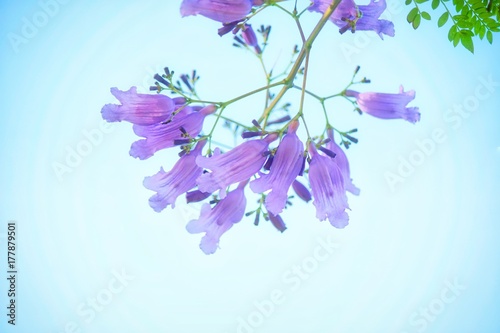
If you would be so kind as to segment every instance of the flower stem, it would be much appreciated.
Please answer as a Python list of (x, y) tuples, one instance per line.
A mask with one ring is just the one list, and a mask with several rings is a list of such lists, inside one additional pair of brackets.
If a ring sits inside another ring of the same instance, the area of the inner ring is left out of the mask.
[(230, 118), (223, 116), (220, 114), (213, 114), (213, 115), (230, 122), (243, 128), (250, 131), (251, 127), (245, 125)]
[(286, 79), (283, 79), (283, 80), (267, 85), (251, 91), (225, 102), (219, 103), (218, 103), (222, 109), (223, 108), (235, 102), (262, 91), (267, 90), (270, 88), (286, 84)]
[(293, 81), (297, 74), (302, 64), (305, 59), (308, 52), (311, 48), (314, 41), (340, 2), (340, 0), (334, 0), (328, 7), (325, 11), (323, 15), (307, 39), (304, 43), (300, 52), (293, 66), (288, 75), (284, 80), (284, 85), (280, 91), (273, 100), (270, 104), (264, 111), (262, 115), (259, 119), (259, 123), (268, 118), (270, 113), (285, 94), (293, 85)]

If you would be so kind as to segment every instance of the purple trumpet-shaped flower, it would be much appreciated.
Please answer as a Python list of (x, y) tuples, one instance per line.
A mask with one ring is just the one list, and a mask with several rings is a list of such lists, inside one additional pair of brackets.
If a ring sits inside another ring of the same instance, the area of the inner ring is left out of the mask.
[[(360, 14), (356, 5), (353, 0), (341, 0), (332, 14), (329, 19), (337, 26), (342, 27), (346, 24), (345, 19), (347, 18), (351, 19), (356, 17)], [(324, 13), (327, 8), (332, 4), (333, 0), (311, 0), (311, 5), (308, 9), (309, 11), (316, 12)]]
[(328, 132), (328, 136), (330, 140), (327, 144), (327, 148), (331, 151), (336, 154), (335, 158), (333, 160), (339, 168), (343, 176), (344, 185), (345, 189), (355, 195), (359, 195), (360, 191), (352, 182), (352, 180), (350, 177), (350, 170), (349, 163), (347, 157), (345, 153), (340, 146), (335, 143), (333, 135), (333, 130), (329, 128)]
[(197, 180), (199, 191), (212, 193), (217, 190), (223, 190), (220, 194), (222, 198), (226, 195), (224, 189), (230, 185), (248, 179), (260, 170), (267, 158), (266, 154), (270, 142), (276, 140), (277, 135), (271, 134), (263, 139), (247, 141), (238, 146), (226, 153), (210, 157), (206, 157), (200, 156), (196, 159), (196, 163), (201, 167), (211, 170), (213, 172), (202, 174)]
[(375, 117), (383, 119), (396, 119), (401, 118), (410, 122), (414, 123), (420, 120), (420, 113), (418, 107), (407, 107), (405, 106), (415, 98), (415, 91), (411, 90), (404, 93), (403, 86), (400, 86), (399, 94), (381, 93), (369, 92), (361, 93), (350, 90), (346, 90), (345, 95), (348, 97), (355, 97), (360, 110)]
[(154, 95), (148, 94), (137, 94), (137, 87), (132, 87), (127, 91), (122, 91), (116, 88), (111, 88), (111, 92), (119, 101), (122, 105), (111, 104), (107, 104), (103, 107), (101, 112), (103, 119), (109, 122), (114, 122), (127, 121), (139, 125), (151, 125), (168, 119), (174, 110), (175, 105), (175, 101), (167, 96), (158, 94)]
[(395, 33), (394, 24), (390, 21), (383, 19), (378, 19), (385, 10), (387, 5), (385, 0), (379, 0), (376, 2), (373, 0), (367, 5), (358, 5), (359, 10), (362, 14), (362, 17), (357, 20), (355, 26), (356, 30), (368, 30), (376, 32), (383, 40), (383, 34), (388, 35), (386, 36), (394, 37)]
[(200, 216), (197, 220), (192, 220), (187, 224), (186, 229), (191, 233), (195, 233), (206, 232), (205, 236), (201, 239), (200, 247), (205, 254), (212, 254), (217, 250), (221, 235), (231, 228), (234, 224), (240, 221), (244, 216), (246, 204), (246, 199), (244, 193), (244, 187), (248, 181), (244, 181), (238, 185), (236, 189), (228, 193), (226, 197), (217, 203), (213, 208), (206, 202), (202, 207)]
[(304, 185), (300, 182), (296, 180), (295, 179), (292, 185), (292, 186), (294, 190), (299, 197), (306, 202), (309, 202), (312, 198), (310, 193), (306, 186)]
[(262, 1), (250, 0), (184, 0), (181, 5), (180, 11), (182, 16), (197, 15), (201, 15), (219, 22), (226, 23), (242, 20), (247, 14), (249, 14), (253, 6), (257, 6), (262, 4)]
[(181, 140), (186, 139), (185, 132), (191, 137), (195, 137), (201, 132), (204, 120), (206, 116), (215, 112), (216, 108), (213, 104), (205, 107), (198, 112), (194, 112), (188, 107), (184, 108), (168, 122), (145, 126), (134, 125), (133, 129), (137, 135), (146, 138), (137, 141), (132, 144), (130, 151), (130, 155), (142, 160), (153, 156), (156, 151), (174, 146), (177, 140)]
[(344, 228), (348, 223), (349, 217), (345, 211), (348, 207), (347, 198), (344, 186), (343, 176), (340, 169), (331, 157), (320, 155), (315, 148), (314, 143), (310, 143), (309, 148), (311, 156), (312, 156), (309, 169), (309, 179), (314, 200), (313, 203), (316, 208), (316, 217), (322, 221), (328, 218), (331, 224), (337, 228)]
[(188, 191), (196, 186), (196, 178), (202, 174), (203, 169), (198, 166), (195, 161), (197, 156), (201, 154), (202, 149), (205, 145), (207, 141), (203, 140), (198, 142), (195, 148), (190, 153), (183, 155), (169, 172), (165, 172), (162, 167), (157, 174), (145, 178), (143, 184), (146, 188), (158, 192), (149, 199), (150, 206), (158, 213), (170, 205), (174, 208), (177, 197)]
[[(383, 40), (383, 34), (393, 37), (395, 33), (393, 22), (378, 19), (386, 8), (386, 4), (385, 0), (380, 0), (376, 2), (373, 0), (367, 5), (358, 5), (352, 0), (341, 0), (341, 1), (333, 13), (330, 17), (331, 21), (340, 28), (340, 32), (343, 33), (348, 30), (366, 30), (375, 31)], [(327, 8), (331, 5), (332, 0), (313, 0), (312, 4), (309, 8), (310, 11), (324, 13)]]
[(304, 147), (296, 133), (299, 123), (298, 121), (293, 121), (289, 126), (287, 133), (280, 144), (274, 157), (268, 174), (261, 174), (261, 177), (251, 182), (250, 187), (254, 193), (261, 193), (271, 189), (271, 192), (267, 195), (265, 203), (266, 209), (272, 214), (277, 215), (281, 213), (285, 207), (288, 196), (287, 194), (290, 187), (295, 179), (299, 174), (301, 170), (304, 156)]

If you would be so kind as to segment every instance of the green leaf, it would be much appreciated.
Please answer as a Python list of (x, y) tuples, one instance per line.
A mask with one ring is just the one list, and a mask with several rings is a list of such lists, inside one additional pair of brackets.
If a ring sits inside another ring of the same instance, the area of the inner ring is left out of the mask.
[(479, 11), (481, 12), (477, 12), (480, 18), (484, 20), (484, 19), (488, 19), (490, 15), (490, 13), (486, 11)]
[(438, 9), (439, 3), (440, 5), (440, 0), (432, 0), (432, 2), (431, 6), (434, 11), (437, 7)]
[(461, 28), (472, 28), (472, 24), (470, 22), (463, 20), (459, 20), (458, 22), (457, 20), (457, 25)]
[(448, 38), (450, 42), (454, 39), (454, 38), (457, 32), (457, 28), (456, 25), (454, 25), (449, 29)]
[(474, 53), (474, 47), (472, 37), (466, 34), (462, 34), (460, 38), (463, 46), (472, 53)]
[(407, 5), (408, 5), (413, 1), (411, 0), (406, 0), (405, 3)]
[(458, 44), (461, 38), (461, 34), (459, 33), (455, 34), (455, 35), (453, 39), (453, 44), (455, 48)]
[(467, 29), (463, 29), (463, 30), (459, 32), (462, 34), (467, 35), (471, 37), (475, 36), (474, 35), (472, 31)]
[(476, 2), (478, 3), (474, 3), (472, 6), (472, 9), (477, 12), (479, 10), (485, 7), (484, 6), (482, 3), (483, 2)]
[(421, 16), (419, 15), (417, 15), (414, 19), (412, 23), (413, 28), (416, 29), (419, 27), (421, 20)]
[(486, 32), (486, 28), (485, 27), (481, 25), (480, 29), (479, 27), (479, 32), (478, 34), (481, 40), (484, 38)]
[(415, 0), (416, 3), (421, 4), (426, 2), (429, 0)]
[(442, 27), (447, 22), (449, 18), (449, 14), (450, 13), (446, 12), (442, 14), (438, 20), (438, 27)]
[(477, 35), (479, 34), (481, 27), (483, 27), (483, 26), (480, 21), (476, 21), (473, 25), (474, 25), (474, 34)]
[(417, 15), (418, 15), (418, 8), (416, 7), (414, 8), (408, 13), (407, 18), (408, 23), (412, 23)]
[(492, 44), (493, 40), (493, 35), (491, 31), (487, 31), (486, 36), (489, 43)]
[(427, 20), (431, 20), (431, 17), (429, 13), (425, 11), (421, 12), (422, 19), (423, 18)]

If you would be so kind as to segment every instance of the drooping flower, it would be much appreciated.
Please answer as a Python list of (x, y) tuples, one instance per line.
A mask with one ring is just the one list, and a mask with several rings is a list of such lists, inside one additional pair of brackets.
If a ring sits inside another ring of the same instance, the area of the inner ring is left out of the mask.
[(134, 125), (133, 127), (135, 134), (144, 138), (133, 143), (130, 150), (130, 155), (142, 160), (153, 156), (156, 151), (174, 146), (176, 140), (182, 140), (186, 138), (184, 133), (188, 133), (190, 137), (195, 137), (201, 132), (204, 119), (207, 115), (214, 113), (217, 109), (213, 104), (205, 107), (198, 112), (194, 112), (188, 107), (183, 108), (170, 122), (161, 123), (147, 126)]
[(387, 5), (385, 0), (379, 0), (376, 2), (373, 0), (367, 5), (358, 5), (359, 10), (362, 14), (362, 17), (358, 19), (355, 25), (356, 30), (368, 30), (376, 32), (383, 40), (383, 34), (393, 37), (395, 36), (394, 24), (390, 21), (383, 19), (378, 19), (385, 10)]
[(285, 207), (288, 196), (287, 194), (290, 187), (295, 179), (299, 174), (301, 170), (303, 161), (304, 146), (298, 137), (296, 132), (300, 122), (294, 121), (289, 125), (288, 132), (284, 137), (278, 148), (274, 157), (268, 174), (261, 174), (261, 177), (251, 182), (250, 187), (254, 193), (261, 193), (271, 189), (271, 192), (267, 195), (265, 203), (267, 210), (272, 214), (277, 215), (281, 213)]
[(248, 14), (249, 14), (253, 6), (257, 6), (262, 4), (262, 0), (187, 0), (183, 0), (180, 11), (182, 16), (197, 15), (201, 15), (216, 21), (223, 23), (227, 23), (241, 20)]
[(268, 150), (269, 143), (277, 139), (277, 135), (270, 134), (263, 139), (253, 140), (245, 142), (226, 153), (210, 157), (205, 157), (201, 156), (197, 157), (196, 162), (200, 167), (208, 169), (212, 171), (201, 175), (197, 180), (199, 190), (203, 192), (207, 192), (211, 193), (217, 190), (223, 190), (220, 194), (222, 198), (225, 194), (224, 189), (230, 185), (248, 179), (260, 170), (267, 158), (265, 154)]
[(306, 202), (309, 202), (312, 198), (310, 193), (306, 186), (304, 185), (300, 182), (296, 180), (293, 181), (292, 186), (295, 192), (300, 198)]
[(345, 189), (355, 195), (359, 195), (360, 191), (352, 182), (352, 180), (350, 177), (350, 168), (349, 163), (347, 157), (345, 153), (341, 148), (334, 140), (333, 134), (333, 130), (329, 128), (328, 132), (328, 136), (330, 140), (327, 144), (327, 148), (331, 151), (336, 154), (335, 158), (333, 160), (337, 165), (342, 173), (344, 184)]
[[(353, 19), (359, 15), (358, 7), (353, 0), (341, 0), (334, 11), (331, 15), (329, 19), (336, 25), (342, 28), (346, 23), (345, 18)], [(332, 3), (332, 0), (313, 0), (310, 7), (307, 7), (309, 11), (324, 13)]]
[(143, 184), (146, 188), (158, 192), (149, 199), (150, 206), (158, 213), (170, 205), (174, 208), (177, 197), (188, 191), (196, 186), (196, 178), (202, 173), (203, 169), (198, 166), (195, 161), (196, 157), (200, 155), (202, 149), (206, 143), (206, 139), (197, 143), (196, 148), (181, 157), (170, 171), (166, 173), (162, 167), (157, 174), (145, 178)]
[(369, 92), (361, 93), (350, 90), (346, 90), (345, 95), (348, 97), (355, 97), (360, 110), (375, 117), (383, 119), (397, 119), (401, 118), (410, 122), (415, 123), (420, 120), (420, 113), (418, 107), (407, 107), (405, 106), (415, 98), (415, 91), (411, 90), (404, 93), (403, 86), (400, 86), (399, 94)]
[(154, 95), (150, 94), (137, 94), (137, 87), (132, 87), (127, 91), (122, 91), (116, 88), (111, 88), (111, 92), (119, 101), (122, 105), (111, 104), (107, 104), (101, 109), (102, 118), (109, 122), (116, 122), (127, 121), (139, 125), (150, 125), (158, 123), (168, 119), (174, 110), (176, 100), (164, 95), (158, 94)]
[(309, 148), (311, 159), (309, 170), (309, 179), (314, 200), (313, 203), (316, 208), (316, 217), (322, 221), (328, 218), (329, 222), (336, 228), (344, 228), (348, 223), (349, 217), (345, 211), (348, 207), (347, 198), (344, 186), (343, 176), (339, 168), (330, 156), (323, 156), (318, 153), (313, 143), (310, 143)]
[(206, 233), (201, 240), (200, 247), (205, 254), (212, 254), (217, 250), (221, 235), (231, 228), (234, 224), (240, 221), (244, 216), (246, 204), (246, 199), (244, 193), (244, 188), (248, 181), (244, 181), (238, 185), (236, 189), (228, 193), (226, 197), (217, 203), (213, 208), (206, 202), (202, 207), (200, 217), (189, 222), (186, 227), (187, 231), (191, 233), (199, 233), (204, 232)]
[[(348, 30), (364, 30), (375, 31), (383, 40), (383, 34), (393, 37), (395, 33), (393, 23), (387, 20), (379, 19), (380, 16), (386, 8), (386, 4), (385, 0), (380, 0), (376, 2), (373, 0), (367, 5), (358, 5), (352, 0), (341, 0), (341, 1), (333, 13), (330, 17), (331, 21), (340, 28), (340, 32), (343, 33)], [(323, 13), (332, 4), (332, 0), (313, 0), (311, 5), (308, 9), (311, 11)]]

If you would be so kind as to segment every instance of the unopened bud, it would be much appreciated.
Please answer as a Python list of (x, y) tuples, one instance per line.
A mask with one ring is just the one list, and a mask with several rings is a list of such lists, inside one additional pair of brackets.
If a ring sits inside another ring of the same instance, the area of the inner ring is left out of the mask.
[(295, 192), (300, 198), (306, 202), (309, 202), (312, 198), (310, 191), (303, 184), (296, 180), (293, 181), (292, 186)]

